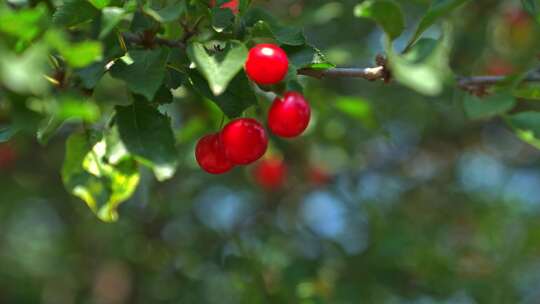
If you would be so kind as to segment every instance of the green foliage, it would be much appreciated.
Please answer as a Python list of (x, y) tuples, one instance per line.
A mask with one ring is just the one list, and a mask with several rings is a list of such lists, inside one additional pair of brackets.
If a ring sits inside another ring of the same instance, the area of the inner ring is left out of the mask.
[(511, 94), (505, 93), (500, 93), (489, 96), (486, 98), (479, 98), (475, 96), (471, 95), (466, 96), (464, 100), (464, 108), (465, 112), (470, 119), (477, 119), (490, 118), (497, 115), (505, 114), (514, 107), (516, 103), (516, 99)]
[(400, 83), (426, 95), (439, 95), (443, 90), (446, 82), (451, 82), (450, 69), (448, 65), (451, 43), (451, 34), (448, 29), (439, 40), (424, 38), (420, 40), (404, 55), (396, 54), (388, 44), (387, 48), (388, 56), (393, 75)]
[(134, 50), (115, 62), (110, 71), (111, 76), (123, 80), (133, 93), (140, 94), (146, 97), (149, 101), (153, 100), (155, 95), (161, 86), (165, 78), (167, 60), (169, 52), (167, 48), (152, 50)]
[[(199, 303), (203, 304), (344, 303), (540, 303), (536, 287), (540, 283), (538, 265), (540, 197), (540, 116), (538, 72), (540, 1), (464, 0), (239, 1), (239, 14), (221, 6), (229, 1), (218, 0), (212, 8), (207, 0), (0, 0), (0, 231), (0, 303)], [(259, 164), (246, 168), (238, 167), (222, 177), (202, 173), (193, 155), (198, 138), (218, 132), (231, 118), (254, 117), (266, 126), (268, 110), (274, 98), (289, 90), (302, 91), (311, 106), (312, 121), (303, 136), (291, 142), (268, 133), (270, 144), (265, 160), (283, 160), (287, 177), (282, 188), (268, 189), (260, 186)], [(276, 43), (288, 54), (290, 65), (285, 80), (275, 86), (257, 86), (243, 71), (248, 49), (259, 43)], [(372, 68), (380, 73), (375, 81), (362, 80), (366, 68), (346, 77), (335, 67)]]
[(393, 40), (400, 36), (405, 28), (405, 24), (401, 9), (394, 1), (370, 1), (365, 1), (355, 7), (354, 14), (358, 17), (370, 18), (380, 24), (389, 37), (389, 38)]
[(215, 46), (219, 50), (208, 51), (203, 44), (195, 43), (190, 44), (188, 51), (189, 58), (193, 61), (199, 71), (205, 76), (214, 95), (218, 96), (222, 94), (235, 76), (242, 68), (247, 57), (248, 51), (246, 47), (241, 42), (235, 41), (231, 41), (224, 46)]
[(159, 112), (142, 101), (136, 101), (132, 105), (124, 107), (120, 106), (116, 106), (116, 121), (120, 137), (128, 152), (130, 153), (142, 163), (152, 168), (159, 180), (164, 180), (170, 178), (175, 172), (177, 161), (177, 154), (173, 134), (171, 127), (169, 118)]
[(115, 142), (109, 142), (104, 139), (96, 141), (89, 139), (90, 135), (75, 133), (68, 138), (66, 144), (66, 154), (62, 172), (63, 180), (66, 187), (72, 194), (82, 199), (101, 220), (108, 222), (117, 220), (118, 216), (117, 209), (118, 205), (130, 197), (134, 192), (139, 181), (139, 175), (136, 163), (127, 153), (118, 154), (117, 150), (110, 151)]
[(434, 0), (431, 4), (430, 8), (421, 20), (414, 34), (411, 38), (409, 42), (408, 47), (414, 44), (423, 33), (442, 17), (448, 14), (470, 0)]

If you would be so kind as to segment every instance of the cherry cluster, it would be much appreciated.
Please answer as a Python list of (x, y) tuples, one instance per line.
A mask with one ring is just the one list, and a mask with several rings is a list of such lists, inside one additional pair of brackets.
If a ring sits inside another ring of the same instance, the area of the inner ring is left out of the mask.
[[(197, 144), (195, 154), (198, 163), (202, 169), (211, 174), (222, 174), (227, 172), (237, 165), (248, 165), (260, 159), (266, 152), (268, 145), (268, 136), (264, 127), (260, 122), (252, 118), (240, 118), (230, 121), (220, 132), (204, 136)], [(283, 97), (276, 97), (269, 110), (267, 120), (269, 130), (278, 137), (289, 138), (296, 137), (303, 133), (309, 124), (311, 113), (310, 106), (302, 94), (295, 92), (286, 92)], [(273, 85), (283, 81), (288, 71), (289, 61), (286, 52), (278, 46), (273, 44), (258, 44), (250, 50), (245, 65), (245, 72), (251, 80), (261, 86)]]

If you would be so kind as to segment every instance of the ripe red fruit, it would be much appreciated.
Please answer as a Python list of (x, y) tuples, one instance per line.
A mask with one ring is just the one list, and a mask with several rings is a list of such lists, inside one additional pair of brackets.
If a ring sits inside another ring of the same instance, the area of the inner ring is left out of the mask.
[(219, 134), (210, 134), (200, 139), (197, 144), (195, 153), (196, 155), (196, 159), (201, 168), (207, 172), (213, 174), (222, 174), (227, 172), (232, 169), (234, 165), (231, 161), (226, 158), (223, 145), (220, 138)]
[(274, 158), (266, 159), (259, 162), (253, 170), (253, 174), (256, 182), (262, 187), (268, 190), (273, 190), (281, 188), (284, 184), (286, 180), (287, 171), (287, 167), (285, 163), (280, 159)]
[(289, 138), (299, 136), (307, 127), (309, 123), (311, 115), (311, 110), (309, 105), (305, 99), (300, 93), (294, 92), (287, 92), (283, 98), (284, 99), (276, 98), (274, 101), (268, 113), (268, 124), (271, 131), (275, 134), (282, 137)]
[(221, 133), (221, 138), (227, 158), (235, 164), (241, 164), (243, 165), (251, 163), (263, 156), (266, 151), (268, 144), (268, 138), (266, 132), (261, 124), (256, 120), (249, 118), (241, 118), (229, 122), (223, 129)]
[[(239, 12), (239, 0), (232, 0), (221, 5), (221, 8), (229, 8), (234, 14), (238, 14)], [(211, 0), (210, 2), (210, 6), (213, 7), (216, 5), (216, 0)]]
[(276, 45), (272, 44), (258, 44), (250, 50), (245, 66), (246, 72), (250, 79), (261, 85), (272, 85), (281, 82), (287, 74), (289, 62), (287, 55), (283, 49)]

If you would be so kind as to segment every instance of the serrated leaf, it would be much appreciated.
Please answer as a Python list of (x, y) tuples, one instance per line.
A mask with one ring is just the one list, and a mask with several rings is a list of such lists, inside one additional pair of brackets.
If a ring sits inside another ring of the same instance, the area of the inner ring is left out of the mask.
[(198, 93), (214, 102), (223, 112), (228, 118), (234, 118), (239, 116), (249, 107), (255, 104), (256, 100), (257, 100), (253, 89), (244, 73), (240, 73), (234, 78), (229, 87), (224, 93), (218, 96), (213, 95), (208, 85), (202, 76), (194, 70), (190, 75), (191, 84)]
[(75, 74), (79, 77), (84, 88), (89, 89), (94, 88), (105, 72), (105, 62), (98, 62), (81, 69), (75, 70)]
[(393, 40), (401, 35), (405, 27), (405, 24), (403, 14), (398, 4), (393, 1), (385, 0), (378, 1), (372, 0), (368, 0), (357, 5), (354, 9), (354, 13), (356, 17), (368, 18), (373, 20), (379, 24), (387, 35)]
[(283, 27), (276, 24), (261, 20), (259, 20), (254, 24), (250, 30), (250, 33), (253, 38), (269, 38), (274, 40), (278, 43), (282, 45), (300, 46), (306, 43), (306, 39), (302, 29), (293, 27)]
[(122, 8), (116, 7), (107, 7), (102, 10), (102, 21), (101, 30), (98, 39), (102, 39), (111, 33), (116, 26), (122, 19), (126, 15), (126, 11)]
[(463, 102), (465, 112), (468, 118), (473, 119), (482, 119), (492, 117), (496, 115), (500, 115), (505, 113), (512, 109), (515, 105), (516, 101), (514, 97), (507, 93), (499, 93), (484, 98), (480, 98), (473, 95), (467, 94)]
[(78, 25), (89, 21), (95, 18), (99, 15), (99, 10), (87, 1), (85, 0), (65, 0), (63, 4), (57, 8), (53, 16), (53, 22), (58, 25), (63, 26), (70, 27)]
[(154, 108), (140, 101), (136, 101), (131, 106), (116, 106), (116, 122), (121, 139), (127, 150), (137, 158), (141, 163), (152, 168), (158, 179), (163, 180), (172, 177), (176, 169), (177, 161), (177, 151), (175, 146), (175, 142), (170, 120), (168, 117), (162, 114)]
[(314, 47), (308, 44), (300, 46), (284, 46), (283, 48), (286, 52), (292, 65), (294, 65), (298, 69), (302, 68), (323, 69), (328, 69), (336, 66), (330, 63), (321, 51)]
[(75, 133), (69, 137), (66, 143), (66, 153), (62, 170), (62, 179), (67, 190), (74, 195), (82, 199), (97, 216), (102, 220), (106, 222), (112, 222), (118, 220), (117, 206), (132, 196), (139, 182), (139, 174), (136, 162), (131, 157), (126, 157), (120, 162), (116, 164), (105, 163), (104, 161), (107, 149), (107, 143), (104, 138), (96, 143), (92, 142), (88, 139), (87, 135)]
[(413, 45), (423, 33), (437, 21), (441, 18), (448, 14), (470, 0), (433, 0), (430, 7), (420, 22), (415, 32), (409, 41), (408, 45), (406, 49)]
[(244, 44), (238, 41), (231, 41), (226, 44), (223, 50), (209, 52), (201, 43), (195, 42), (189, 45), (188, 50), (188, 57), (196, 64), (197, 68), (207, 80), (210, 88), (214, 95), (218, 96), (225, 92), (230, 82), (242, 69), (247, 57), (248, 51)]
[(129, 52), (129, 58), (117, 60), (110, 70), (111, 76), (125, 81), (128, 87), (132, 92), (143, 95), (150, 101), (152, 101), (156, 93), (163, 83), (165, 76), (167, 59), (169, 52), (166, 48), (150, 50), (134, 50)]

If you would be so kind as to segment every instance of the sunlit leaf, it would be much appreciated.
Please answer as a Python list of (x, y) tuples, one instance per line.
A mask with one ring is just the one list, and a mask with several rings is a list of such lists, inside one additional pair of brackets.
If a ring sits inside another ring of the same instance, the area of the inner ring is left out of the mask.
[(227, 88), (230, 82), (243, 67), (247, 57), (248, 51), (243, 43), (236, 41), (230, 41), (223, 49), (208, 51), (203, 44), (195, 42), (189, 45), (188, 50), (188, 54), (191, 60), (196, 64), (197, 68), (204, 76), (207, 80), (213, 94), (217, 96), (222, 94)]
[(69, 137), (66, 143), (66, 153), (64, 163), (62, 170), (62, 177), (65, 187), (74, 195), (82, 199), (97, 216), (102, 220), (106, 222), (112, 222), (118, 219), (117, 207), (134, 193), (140, 179), (136, 162), (132, 158), (128, 157), (122, 158), (122, 161), (116, 164), (111, 164), (104, 161), (107, 149), (107, 141), (103, 139), (95, 143), (90, 141), (86, 134), (75, 133)]
[(137, 101), (129, 106), (116, 106), (116, 122), (121, 139), (128, 151), (136, 157), (139, 161), (153, 169), (158, 179), (163, 180), (172, 177), (176, 169), (177, 161), (177, 151), (175, 145), (175, 141), (169, 118), (150, 106), (141, 101)]

